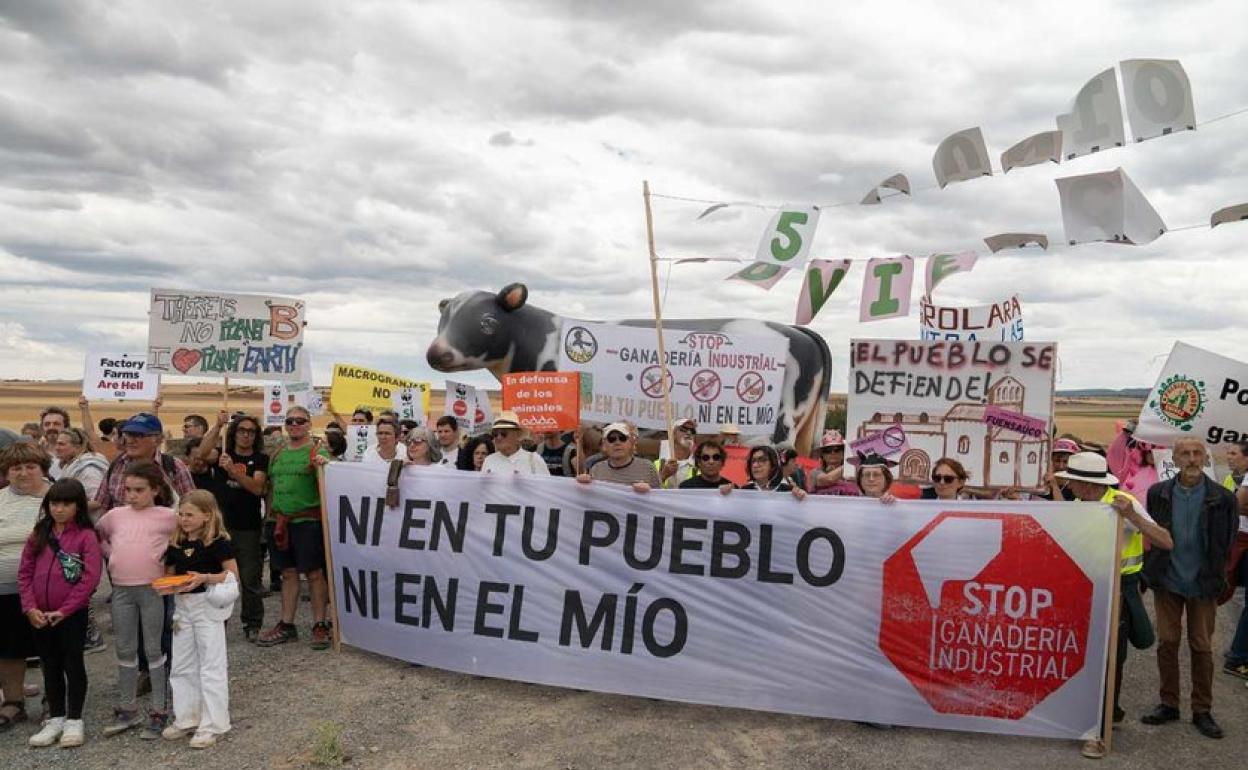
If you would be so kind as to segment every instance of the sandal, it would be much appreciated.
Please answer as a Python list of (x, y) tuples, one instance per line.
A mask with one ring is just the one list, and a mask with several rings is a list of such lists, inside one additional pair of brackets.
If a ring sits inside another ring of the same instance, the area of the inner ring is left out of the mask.
[(12, 707), (16, 710), (11, 716), (0, 714), (0, 732), (4, 732), (12, 729), (14, 725), (24, 722), (28, 720), (24, 702), (20, 701), (5, 701), (0, 704), (0, 709)]

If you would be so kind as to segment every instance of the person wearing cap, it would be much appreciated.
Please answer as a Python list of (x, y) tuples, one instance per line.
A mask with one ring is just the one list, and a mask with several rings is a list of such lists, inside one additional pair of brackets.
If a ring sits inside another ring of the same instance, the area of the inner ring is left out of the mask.
[(734, 446), (741, 444), (739, 427), (731, 422), (720, 425), (718, 439), (722, 447)]
[(1191, 698), (1192, 722), (1204, 736), (1216, 739), (1224, 734), (1212, 716), (1213, 638), (1218, 598), (1226, 586), (1226, 565), (1237, 530), (1239, 515), (1235, 496), (1203, 472), (1209, 456), (1203, 440), (1186, 436), (1175, 441), (1172, 455), (1179, 471), (1175, 477), (1155, 484), (1148, 490), (1146, 506), (1151, 516), (1173, 537), (1172, 549), (1151, 548), (1145, 555), (1143, 578), (1153, 590), (1158, 639), (1157, 662), (1160, 680), (1160, 703), (1140, 720), (1149, 725), (1160, 725), (1179, 719), (1180, 690), (1179, 653), (1183, 617), (1186, 613), (1191, 666)]
[(494, 452), (486, 457), (481, 472), (489, 474), (549, 476), (549, 471), (542, 457), (534, 452), (521, 448), (521, 441), (523, 430), (517, 415), (513, 410), (503, 410), (497, 417), (491, 426), (491, 436), (494, 442)]
[(823, 433), (818, 450), (819, 467), (810, 474), (809, 487), (812, 494), (843, 496), (860, 496), (859, 488), (854, 481), (845, 478), (844, 471), (846, 443), (841, 433), (836, 430), (828, 430)]
[(693, 476), (696, 471), (696, 466), (693, 455), (694, 442), (697, 431), (697, 423), (692, 419), (687, 418), (674, 423), (675, 440), (669, 442), (672, 455), (667, 460), (655, 459), (654, 464), (664, 488), (678, 488), (680, 484)]
[(1039, 498), (1053, 501), (1058, 500), (1071, 501), (1077, 499), (1058, 474), (1066, 470), (1069, 458), (1082, 451), (1079, 446), (1074, 440), (1067, 438), (1059, 438), (1054, 441), (1051, 451), (1051, 461), (1049, 470), (1045, 478), (1045, 483), (1049, 490)]
[[(1119, 704), (1123, 672), (1128, 651), (1128, 642), (1141, 650), (1153, 645), (1154, 634), (1142, 600), (1140, 574), (1143, 564), (1145, 538), (1156, 549), (1168, 550), (1173, 544), (1170, 533), (1158, 525), (1132, 495), (1114, 488), (1120, 481), (1109, 472), (1106, 458), (1094, 452), (1078, 452), (1069, 456), (1064, 468), (1054, 475), (1064, 482), (1076, 501), (1108, 503), (1126, 523), (1127, 530), (1120, 556), (1120, 607), (1113, 717), (1114, 722), (1120, 722), (1125, 715)], [(1102, 758), (1106, 752), (1102, 740), (1092, 739), (1084, 743), (1082, 754), (1089, 758)]]
[(133, 463), (146, 460), (155, 463), (162, 471), (166, 480), (179, 498), (187, 494), (196, 488), (188, 467), (179, 459), (160, 451), (163, 440), (163, 425), (156, 415), (149, 413), (139, 413), (129, 418), (121, 427), (122, 450), (111, 464), (90, 505), (92, 512), (102, 512), (125, 505), (124, 479), (126, 471)]
[(602, 448), (606, 458), (592, 466), (588, 473), (583, 473), (577, 476), (578, 483), (587, 483), (601, 481), (631, 485), (634, 491), (644, 493), (660, 485), (659, 474), (653, 464), (636, 456), (636, 435), (631, 425), (624, 422), (610, 423), (604, 430)]

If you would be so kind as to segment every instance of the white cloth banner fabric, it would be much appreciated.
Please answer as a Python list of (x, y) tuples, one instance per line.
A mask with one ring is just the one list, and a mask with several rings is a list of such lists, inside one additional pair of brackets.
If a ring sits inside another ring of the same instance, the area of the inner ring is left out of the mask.
[(627, 486), (598, 482), (583, 486), (570, 479), (463, 474), (434, 467), (408, 467), (401, 476), (399, 506), (384, 509), (386, 467), (337, 463), (326, 468), (327, 500), (338, 625), (345, 644), (408, 661), (466, 673), (604, 692), (823, 717), (923, 727), (1076, 739), (1096, 733), (1102, 712), (1111, 603), (1118, 596), (1115, 515), (1104, 504), (1029, 502), (899, 502), (886, 510), (875, 500), (736, 491), (726, 497), (715, 490), (634, 492)]
[(1205, 441), (1211, 448), (1248, 439), (1248, 364), (1181, 342), (1176, 342), (1141, 410), (1133, 437), (1139, 440), (1169, 446), (1178, 438), (1193, 437)]
[(90, 350), (85, 356), (82, 394), (89, 400), (124, 401), (153, 401), (159, 396), (160, 375), (147, 370), (145, 354), (99, 352)]
[[(775, 421), (782, 391), (788, 354), (788, 339), (759, 322), (743, 321), (732, 325), (749, 327), (749, 334), (664, 328), (668, 387), (675, 419), (691, 418), (700, 424), (734, 423), (747, 435), (769, 432)], [(642, 429), (667, 429), (662, 397), (663, 384), (655, 329), (651, 326), (629, 326), (564, 319), (561, 331), (558, 371), (581, 373), (582, 389), (581, 416), (583, 420), (607, 423), (625, 419)]]
[(308, 381), (299, 364), (303, 348), (303, 337), (307, 306), (302, 299), (265, 295), (217, 293), (172, 289), (151, 289), (147, 360), (151, 371), (180, 375), (291, 382)]

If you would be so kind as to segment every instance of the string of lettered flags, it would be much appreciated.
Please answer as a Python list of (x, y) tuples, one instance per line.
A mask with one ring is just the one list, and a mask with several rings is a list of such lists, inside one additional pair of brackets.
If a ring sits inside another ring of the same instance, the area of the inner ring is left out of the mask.
[[(999, 157), (1003, 174), (1020, 167), (1064, 161), (1127, 145), (1127, 123), (1136, 143), (1218, 122), (1248, 112), (1246, 107), (1197, 123), (1189, 79), (1178, 60), (1138, 59), (1118, 63), (1124, 87), (1121, 100), (1114, 66), (1097, 74), (1076, 95), (1068, 112), (1056, 116), (1057, 129), (1034, 134), (1013, 145)], [(935, 185), (914, 189), (905, 173), (896, 173), (884, 179), (859, 200), (819, 204), (768, 204), (749, 201), (721, 201), (655, 192), (651, 197), (709, 205), (695, 219), (699, 222), (726, 208), (744, 206), (773, 211), (750, 264), (726, 277), (770, 290), (793, 269), (803, 268), (804, 278), (795, 313), (795, 324), (808, 325), (844, 281), (854, 259), (808, 259), (821, 210), (852, 205), (877, 205), (888, 199), (936, 189), (994, 174), (981, 128), (975, 127), (953, 133), (938, 145), (932, 158)], [(1067, 247), (1097, 242), (1136, 245), (1148, 244), (1165, 233), (1207, 227), (1202, 223), (1169, 228), (1122, 168), (1056, 179)], [(868, 258), (861, 296), (860, 322), (909, 316), (911, 291), (916, 270), (914, 256)], [(937, 285), (951, 275), (972, 270), (980, 256), (976, 251), (935, 252), (926, 259), (924, 297), (930, 299)], [(983, 238), (991, 254), (1008, 249), (1039, 248), (1050, 252), (1050, 238), (1043, 233), (1003, 232)], [(1248, 202), (1218, 209), (1211, 215), (1208, 227), (1248, 219)], [(735, 257), (658, 257), (670, 265), (741, 260)]]

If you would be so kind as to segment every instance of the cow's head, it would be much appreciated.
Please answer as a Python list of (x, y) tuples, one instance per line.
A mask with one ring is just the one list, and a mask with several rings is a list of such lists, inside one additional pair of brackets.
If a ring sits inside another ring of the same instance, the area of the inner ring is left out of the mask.
[(450, 372), (493, 367), (505, 358), (511, 350), (515, 330), (510, 315), (524, 306), (529, 295), (525, 284), (511, 283), (494, 295), (481, 291), (464, 292), (453, 298), (443, 299), (439, 305), (441, 315), (438, 326), (438, 335), (428, 348), (426, 356), (428, 363), (436, 370)]

